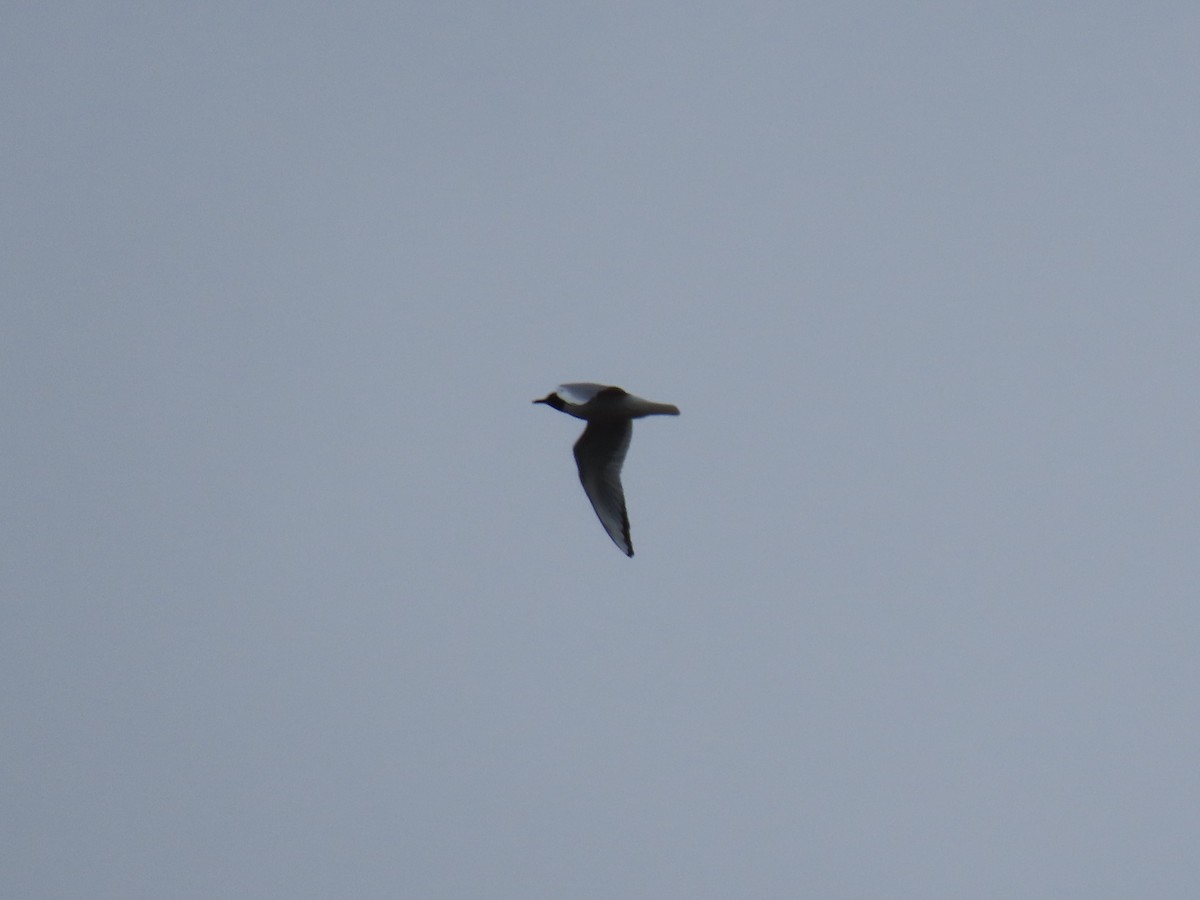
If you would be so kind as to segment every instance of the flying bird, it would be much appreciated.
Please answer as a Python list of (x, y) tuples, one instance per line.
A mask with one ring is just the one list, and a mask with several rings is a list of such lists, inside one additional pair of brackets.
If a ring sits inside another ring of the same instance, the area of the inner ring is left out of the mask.
[(574, 446), (574, 454), (583, 488), (605, 530), (618, 548), (628, 556), (633, 556), (629, 524), (620, 473), (630, 443), (633, 419), (653, 415), (680, 415), (675, 405), (648, 401), (630, 394), (618, 387), (589, 383), (562, 384), (557, 391), (532, 402), (546, 405), (587, 422), (586, 428)]

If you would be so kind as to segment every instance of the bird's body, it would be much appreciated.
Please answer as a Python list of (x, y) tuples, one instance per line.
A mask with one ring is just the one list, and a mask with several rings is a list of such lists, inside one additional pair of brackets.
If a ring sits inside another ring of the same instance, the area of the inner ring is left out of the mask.
[(627, 393), (622, 388), (591, 383), (574, 383), (561, 385), (559, 390), (533, 402), (545, 404), (589, 423), (573, 448), (582, 485), (600, 521), (615, 544), (628, 556), (633, 555), (629, 526), (620, 474), (631, 436), (633, 419), (653, 415), (679, 415), (679, 409), (672, 405), (648, 401)]

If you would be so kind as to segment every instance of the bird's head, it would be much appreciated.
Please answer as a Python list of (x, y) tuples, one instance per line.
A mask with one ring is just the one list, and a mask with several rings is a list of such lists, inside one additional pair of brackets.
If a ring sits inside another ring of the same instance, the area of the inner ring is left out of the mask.
[(552, 392), (545, 397), (531, 401), (535, 404), (544, 404), (561, 411), (566, 405), (565, 401), (556, 393)]

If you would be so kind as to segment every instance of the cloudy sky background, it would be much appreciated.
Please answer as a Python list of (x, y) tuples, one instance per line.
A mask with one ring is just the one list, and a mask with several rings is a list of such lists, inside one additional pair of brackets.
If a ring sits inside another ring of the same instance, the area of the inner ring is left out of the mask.
[[(0, 867), (12, 897), (1194, 897), (1200, 889), (1200, 419), (1200, 9), (1193, 4), (704, 3), (100, 3), (9, 4), (0, 15), (2, 491), (0, 673)], [(579, 423), (528, 401), (570, 380), (604, 381), (682, 408), (682, 417), (638, 423), (624, 474), (637, 557), (611, 545), (579, 489), (570, 451)]]

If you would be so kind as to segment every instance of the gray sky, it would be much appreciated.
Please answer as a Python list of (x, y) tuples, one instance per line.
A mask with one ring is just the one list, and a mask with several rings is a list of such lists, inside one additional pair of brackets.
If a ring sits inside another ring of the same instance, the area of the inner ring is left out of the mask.
[[(1196, 4), (566, 3), (449, 4), (9, 4), (0, 17), (3, 491), (0, 645), (3, 881), (14, 898), (1196, 897), (1200, 891), (1200, 421), (1200, 71)], [(569, 380), (604, 381), (682, 408), (682, 417), (639, 422), (624, 474), (637, 557), (626, 559), (607, 539), (579, 487), (570, 451), (580, 423), (528, 401)]]

